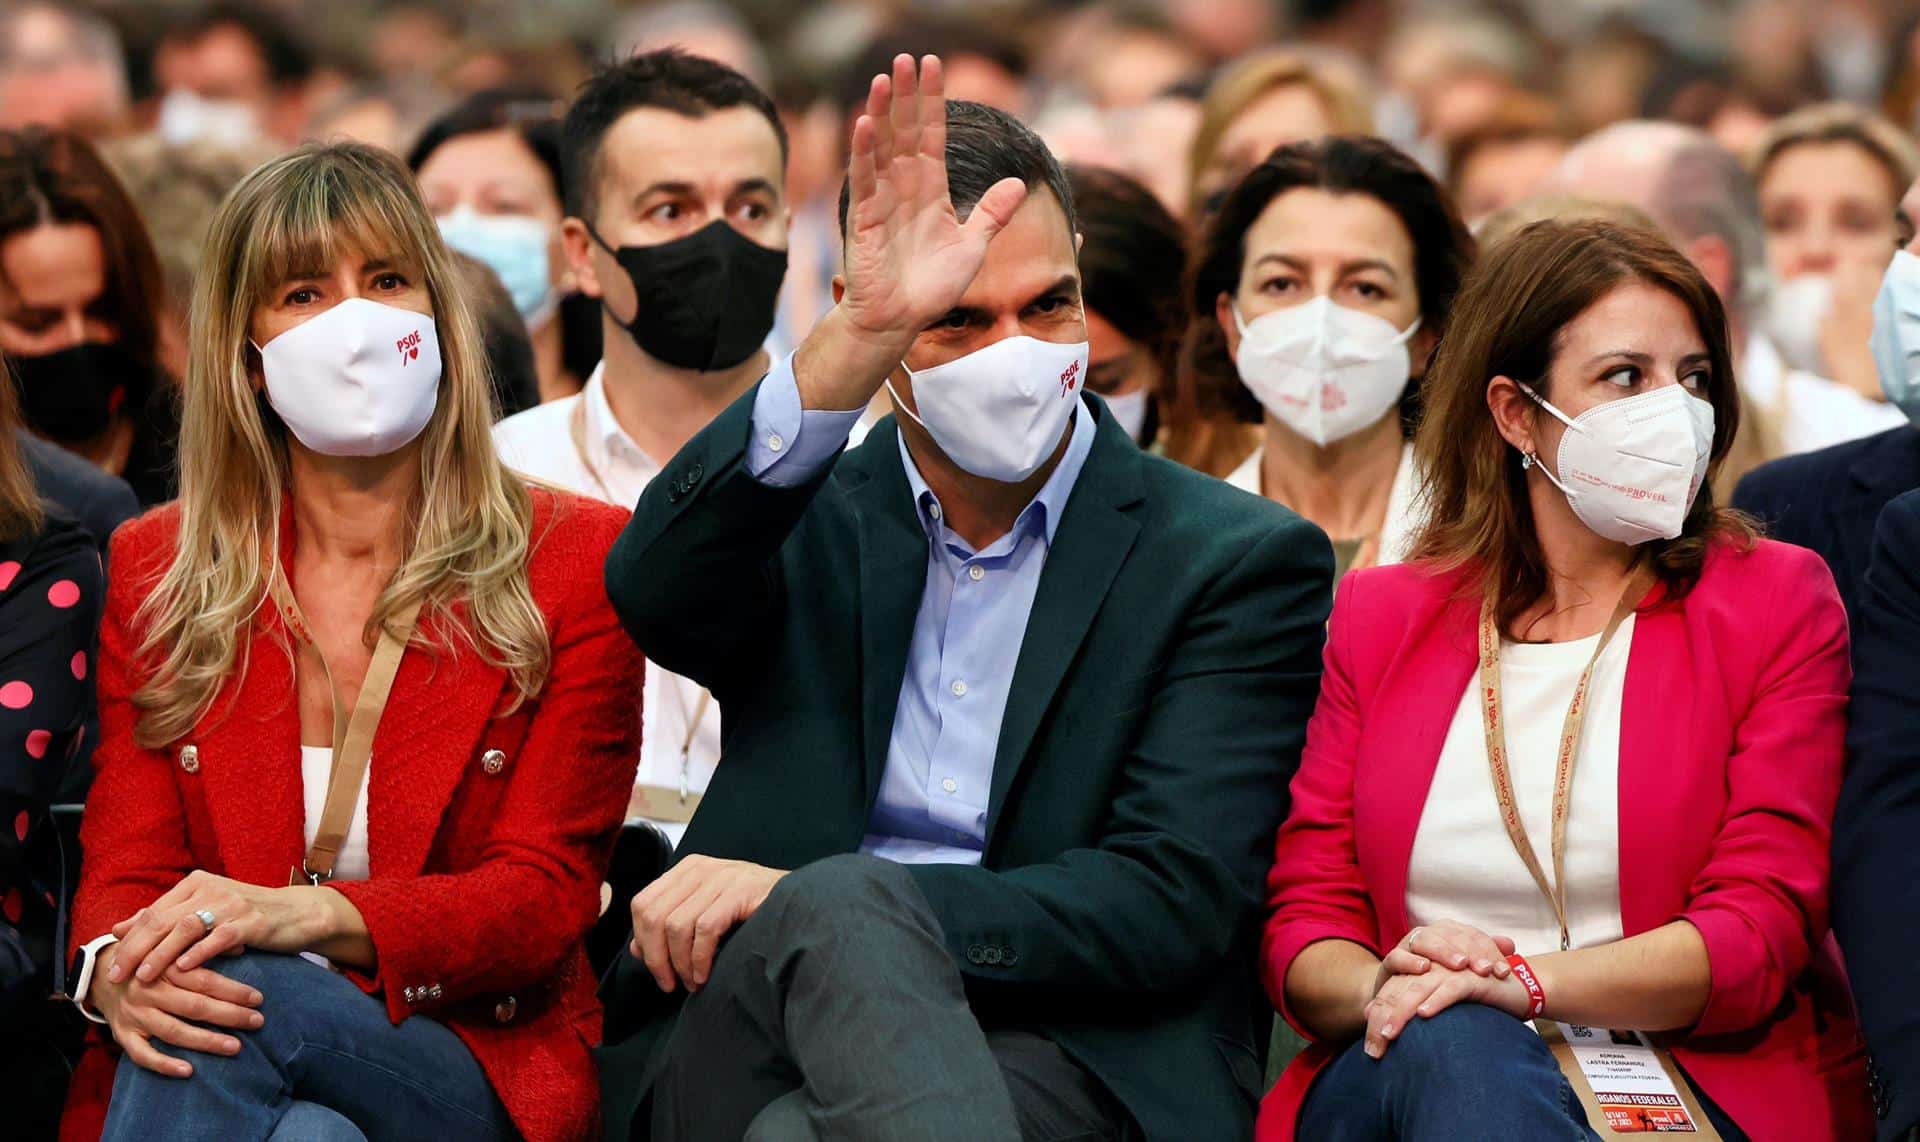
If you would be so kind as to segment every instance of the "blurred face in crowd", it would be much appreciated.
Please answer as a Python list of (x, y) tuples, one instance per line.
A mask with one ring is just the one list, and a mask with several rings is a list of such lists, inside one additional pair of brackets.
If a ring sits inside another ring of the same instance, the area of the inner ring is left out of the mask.
[[(592, 198), (593, 225), (608, 247), (653, 246), (687, 237), (717, 221), (724, 221), (749, 240), (767, 248), (784, 249), (788, 246), (789, 212), (784, 193), (784, 170), (779, 140), (770, 122), (756, 109), (739, 105), (694, 118), (656, 107), (638, 107), (615, 122), (601, 141)], [(632, 284), (608, 250), (592, 240), (580, 219), (567, 219), (563, 241), (582, 293), (604, 298), (609, 309), (622, 323), (632, 319), (638, 305)]]
[(1770, 267), (1776, 278), (1784, 280), (1802, 275), (1852, 272), (1877, 280), (1898, 245), (1897, 207), (1902, 188), (1895, 186), (1887, 168), (1854, 142), (1836, 141), (1792, 145), (1774, 157), (1758, 186)]
[[(1709, 350), (1685, 301), (1661, 288), (1636, 281), (1620, 285), (1567, 324), (1559, 333), (1543, 396), (1571, 419), (1604, 403), (1678, 385), (1705, 401), (1712, 390)], [(1555, 457), (1567, 427), (1510, 384), (1496, 379), (1488, 395), (1503, 436), (1520, 451)]]
[(102, 313), (109, 274), (100, 235), (93, 226), (83, 223), (51, 223), (17, 233), (0, 242), (0, 352), (10, 356), (38, 357), (91, 342), (113, 343), (120, 333)]
[(945, 69), (945, 92), (949, 99), (977, 102), (1005, 111), (1018, 117), (1026, 114), (1027, 91), (1023, 79), (992, 59), (980, 55), (960, 54), (942, 58)]
[[(1056, 343), (1074, 343), (1089, 339), (1089, 326), (1081, 302), (1076, 236), (1069, 230), (1064, 210), (1051, 192), (1037, 188), (1030, 193), (1007, 225), (990, 243), (983, 265), (957, 304), (918, 336), (904, 363), (916, 371), (929, 369), (974, 353), (1009, 337), (1024, 336)], [(918, 412), (909, 377), (896, 370), (893, 387), (901, 400)], [(925, 432), (910, 421), (903, 421), (903, 432)], [(836, 296), (842, 284), (836, 279)]]
[(1470, 227), (1497, 210), (1532, 196), (1542, 185), (1566, 151), (1566, 144), (1557, 138), (1542, 137), (1488, 143), (1473, 150), (1457, 176), (1457, 205)]
[(164, 96), (158, 125), (163, 136), (181, 142), (204, 138), (226, 143), (241, 143), (261, 134), (285, 138), (297, 138), (262, 46), (243, 28), (233, 24), (218, 24), (194, 38), (164, 40), (154, 54), (154, 77)]
[(127, 90), (109, 44), (90, 37), (68, 13), (50, 5), (24, 8), (0, 20), (0, 106), (0, 130), (36, 124), (70, 128), (84, 134), (104, 133), (120, 120), (125, 110)]
[[(1235, 296), (1218, 298), (1215, 311), (1231, 354), (1237, 354), (1241, 336), (1232, 310), (1235, 304), (1247, 324), (1265, 314), (1327, 296), (1333, 304), (1375, 315), (1403, 331), (1421, 315), (1413, 239), (1395, 213), (1377, 199), (1365, 194), (1336, 194), (1316, 188), (1298, 188), (1276, 196), (1246, 233), (1240, 282)], [(1423, 326), (1408, 343), (1416, 371), (1430, 354), (1434, 335)]]
[(1332, 113), (1318, 93), (1305, 84), (1289, 83), (1276, 86), (1248, 104), (1223, 132), (1208, 169), (1202, 172), (1197, 189), (1203, 201), (1225, 191), (1278, 147), (1291, 143), (1319, 139), (1336, 130)]
[(1098, 105), (1107, 108), (1135, 107), (1201, 70), (1202, 62), (1190, 48), (1175, 38), (1143, 28), (1120, 28), (1103, 37), (1080, 77)]
[(1085, 310), (1084, 321), (1089, 348), (1089, 366), (1086, 383), (1087, 390), (1103, 397), (1123, 396), (1142, 391), (1156, 391), (1161, 380), (1158, 362), (1149, 348), (1124, 334), (1096, 311), (1089, 308)]
[(566, 273), (559, 232), (565, 209), (548, 168), (542, 164), (517, 132), (503, 128), (460, 135), (437, 146), (422, 164), (416, 175), (424, 202), (437, 221), (463, 208), (484, 217), (515, 217), (536, 220), (551, 233), (551, 278), (556, 286)]

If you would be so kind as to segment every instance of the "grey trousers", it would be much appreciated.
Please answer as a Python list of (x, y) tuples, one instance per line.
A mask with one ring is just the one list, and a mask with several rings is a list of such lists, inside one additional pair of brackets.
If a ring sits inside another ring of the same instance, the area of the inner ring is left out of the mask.
[(653, 1142), (810, 1142), (841, 1139), (898, 1142), (1101, 1142), (1128, 1137), (1127, 1115), (1104, 1087), (1043, 1034), (1023, 1029), (983, 1030), (968, 1005), (957, 966), (943, 944), (940, 926), (910, 875), (896, 864), (864, 856), (840, 856), (810, 865), (783, 878), (756, 914), (724, 943), (707, 986), (687, 1000), (660, 1057), (651, 1093)]

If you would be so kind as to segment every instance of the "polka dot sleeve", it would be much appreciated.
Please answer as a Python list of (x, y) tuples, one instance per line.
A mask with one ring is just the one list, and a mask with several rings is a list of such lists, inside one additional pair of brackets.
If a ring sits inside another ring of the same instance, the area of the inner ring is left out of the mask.
[(20, 925), (23, 913), (41, 903), (28, 898), (21, 849), (30, 834), (46, 825), (47, 808), (75, 751), (79, 749), (92, 704), (91, 672), (102, 593), (102, 572), (97, 550), (80, 527), (51, 518), (37, 535), (0, 543), (0, 914), (9, 924)]

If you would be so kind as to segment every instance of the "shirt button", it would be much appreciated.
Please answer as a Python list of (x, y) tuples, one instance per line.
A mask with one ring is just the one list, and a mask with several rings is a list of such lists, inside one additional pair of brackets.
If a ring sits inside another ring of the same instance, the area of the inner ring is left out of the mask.
[(781, 452), (786, 444), (784, 440), (778, 433), (770, 433), (766, 439), (766, 446), (769, 451), (776, 453)]
[(936, 501), (930, 505), (929, 512), (933, 519), (937, 521), (943, 519), (943, 514), (942, 509), (939, 503)]
[(984, 568), (976, 564), (968, 567), (968, 575), (970, 579), (976, 582), (982, 580), (985, 576)]
[(957, 792), (958, 784), (953, 778), (947, 778), (942, 781), (941, 786), (944, 791), (949, 794), (953, 794)]
[(962, 680), (955, 680), (951, 685), (951, 692), (956, 697), (964, 697), (967, 692), (967, 684)]

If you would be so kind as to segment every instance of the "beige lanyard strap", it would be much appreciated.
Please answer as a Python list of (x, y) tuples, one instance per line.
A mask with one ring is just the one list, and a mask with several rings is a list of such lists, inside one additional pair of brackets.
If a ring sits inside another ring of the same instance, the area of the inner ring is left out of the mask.
[(1479, 626), (1479, 682), (1486, 747), (1495, 793), (1505, 830), (1516, 851), (1556, 914), (1562, 951), (1571, 947), (1566, 905), (1564, 863), (1572, 781), (1591, 680), (1597, 661), (1626, 618), (1631, 615), (1651, 585), (1649, 574), (1643, 570), (1631, 577), (1577, 682), (1565, 717), (1557, 756), (1552, 808), (1551, 857), (1554, 877), (1550, 882), (1538, 861), (1518, 809), (1508, 766), (1499, 665), (1501, 638), (1491, 604), (1483, 604)]
[(368, 764), (373, 741), (407, 644), (415, 627), (420, 604), (414, 601), (393, 617), (393, 630), (383, 627), (351, 714), (342, 711), (331, 672), (312, 635), (310, 627), (283, 576), (275, 570), (269, 588), (283, 618), (297, 639), (318, 658), (326, 675), (334, 711), (332, 760), (327, 790), (315, 837), (299, 870), (290, 878), (292, 883), (322, 884), (331, 878), (338, 853), (345, 843)]
[(609, 485), (589, 456), (586, 434), (586, 395), (584, 390), (576, 401), (569, 418), (570, 435), (580, 463), (598, 489), (603, 502), (618, 504), (618, 502)]

